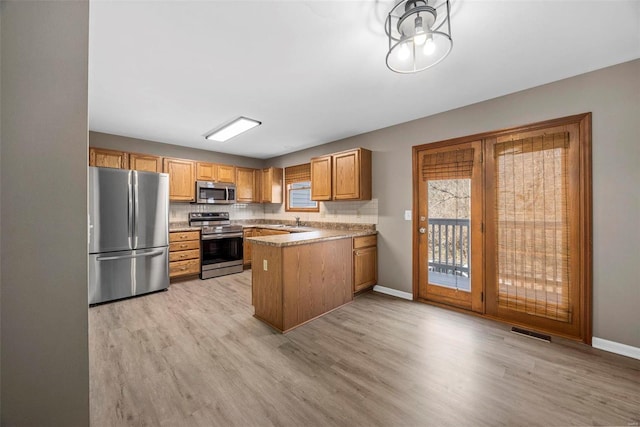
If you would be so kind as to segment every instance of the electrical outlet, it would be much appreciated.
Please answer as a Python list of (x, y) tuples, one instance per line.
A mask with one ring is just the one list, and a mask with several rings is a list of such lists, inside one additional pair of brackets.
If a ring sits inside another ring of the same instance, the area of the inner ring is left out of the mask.
[(404, 213), (404, 220), (411, 221), (412, 219), (412, 211), (410, 210), (405, 210)]
[(263, 262), (263, 269), (264, 271), (268, 271), (268, 263), (266, 259), (264, 259)]

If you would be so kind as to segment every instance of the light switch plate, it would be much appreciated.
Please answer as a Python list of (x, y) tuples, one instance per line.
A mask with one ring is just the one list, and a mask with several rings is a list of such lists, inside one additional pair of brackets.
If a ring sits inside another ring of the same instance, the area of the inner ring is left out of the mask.
[(404, 219), (408, 221), (411, 221), (412, 219), (412, 211), (410, 210), (405, 210), (404, 213)]

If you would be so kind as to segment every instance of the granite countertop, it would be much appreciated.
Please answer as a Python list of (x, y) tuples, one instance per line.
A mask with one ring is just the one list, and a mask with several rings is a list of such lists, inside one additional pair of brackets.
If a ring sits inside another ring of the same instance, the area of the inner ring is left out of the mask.
[(189, 226), (188, 222), (174, 222), (169, 224), (169, 232), (174, 232), (195, 231), (200, 231), (202, 227)]
[[(324, 241), (335, 240), (360, 236), (374, 235), (377, 234), (377, 230), (347, 230), (325, 229), (318, 229), (306, 228), (310, 231), (299, 232), (269, 236), (255, 237), (246, 238), (253, 243), (279, 247), (299, 245)], [(286, 226), (278, 228), (288, 231)], [(260, 225), (259, 228), (268, 228)], [(297, 227), (290, 227), (295, 229)]]

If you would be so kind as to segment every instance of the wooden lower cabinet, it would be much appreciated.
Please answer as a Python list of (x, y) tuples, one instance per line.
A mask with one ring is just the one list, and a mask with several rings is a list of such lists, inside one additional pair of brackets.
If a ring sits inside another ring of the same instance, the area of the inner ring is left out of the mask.
[(356, 293), (373, 286), (377, 283), (377, 235), (371, 235), (369, 236), (353, 237), (353, 292)]
[(170, 279), (195, 275), (200, 273), (200, 231), (186, 231), (184, 232), (171, 232), (169, 235), (169, 273)]
[(323, 241), (290, 246), (272, 246), (257, 242), (253, 244), (252, 255), (255, 262), (252, 271), (252, 300), (255, 310), (255, 316), (279, 331), (286, 332), (341, 306), (353, 300), (352, 283), (352, 261), (351, 257), (352, 247), (352, 238), (344, 238), (335, 240)]
[(243, 264), (246, 266), (250, 266), (252, 262), (252, 244), (246, 239), (249, 237), (257, 237), (286, 234), (290, 234), (290, 231), (280, 230), (275, 230), (263, 228), (252, 228), (250, 229), (245, 229), (243, 232)]
[(251, 228), (243, 229), (243, 263), (246, 267), (251, 265), (251, 243), (247, 239), (247, 238), (256, 236), (254, 235), (255, 229)]

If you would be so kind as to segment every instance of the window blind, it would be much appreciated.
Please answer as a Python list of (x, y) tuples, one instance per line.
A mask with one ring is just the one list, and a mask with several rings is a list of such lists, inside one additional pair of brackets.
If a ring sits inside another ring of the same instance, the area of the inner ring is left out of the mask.
[(311, 181), (311, 168), (310, 163), (303, 164), (294, 166), (286, 167), (284, 171), (285, 177), (285, 185), (291, 184), (297, 182), (304, 182)]
[(496, 200), (495, 207), (497, 250), (496, 267), (498, 286), (498, 305), (509, 309), (566, 322), (571, 322), (571, 304), (569, 297), (572, 284), (569, 274), (569, 215), (567, 199), (569, 134), (564, 131), (553, 134), (497, 143), (495, 147), (495, 184)]
[(424, 181), (431, 180), (442, 180), (472, 178), (474, 155), (474, 148), (463, 149), (453, 150), (430, 154), (425, 154), (423, 158), (422, 167), (422, 177)]

